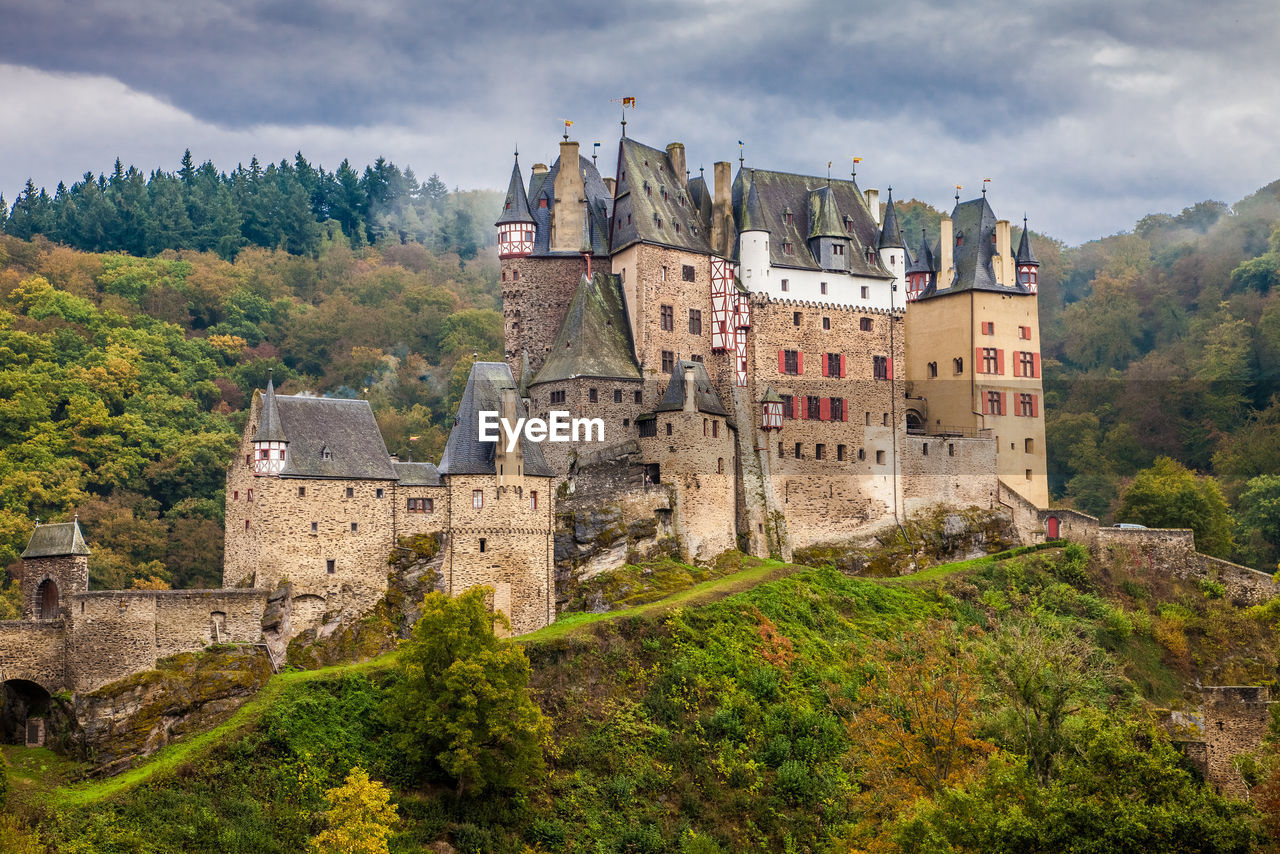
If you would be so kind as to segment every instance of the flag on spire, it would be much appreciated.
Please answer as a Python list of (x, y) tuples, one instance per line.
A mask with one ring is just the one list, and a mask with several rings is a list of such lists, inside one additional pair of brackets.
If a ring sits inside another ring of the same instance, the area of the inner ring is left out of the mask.
[(631, 107), (633, 110), (636, 106), (636, 97), (624, 97), (622, 100), (623, 107)]

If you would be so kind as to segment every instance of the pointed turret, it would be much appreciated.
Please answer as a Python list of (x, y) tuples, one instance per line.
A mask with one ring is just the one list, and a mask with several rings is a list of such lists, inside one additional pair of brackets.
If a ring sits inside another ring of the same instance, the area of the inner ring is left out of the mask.
[(849, 271), (851, 244), (849, 229), (841, 215), (832, 186), (828, 184), (808, 192), (808, 214), (809, 220), (808, 245), (813, 257), (823, 270)]
[(268, 384), (265, 391), (257, 431), (254, 438), (254, 475), (278, 475), (284, 467), (288, 442), (282, 426), (275, 394), (273, 380), (269, 374)]
[(530, 210), (526, 193), (519, 165), (517, 151), (502, 213), (495, 224), (499, 230), (499, 257), (523, 256), (532, 253), (535, 225), (535, 220)]
[(1024, 216), (1024, 224), (1015, 261), (1018, 272), (1018, 283), (1033, 293), (1037, 292), (1038, 282), (1038, 271), (1039, 263), (1033, 252), (1025, 215)]
[(914, 302), (931, 282), (936, 275), (937, 271), (936, 257), (927, 237), (926, 228), (921, 226), (921, 239), (918, 251), (913, 259), (909, 259), (906, 270), (907, 278), (907, 302)]
[(750, 177), (748, 172), (748, 179), (750, 183), (746, 196), (746, 200), (740, 217), (739, 232), (756, 231), (767, 231), (763, 209), (755, 182)]
[(902, 238), (892, 194), (891, 186), (888, 190), (888, 197), (878, 244), (879, 250), (884, 250), (889, 248), (904, 249), (905, 245)]

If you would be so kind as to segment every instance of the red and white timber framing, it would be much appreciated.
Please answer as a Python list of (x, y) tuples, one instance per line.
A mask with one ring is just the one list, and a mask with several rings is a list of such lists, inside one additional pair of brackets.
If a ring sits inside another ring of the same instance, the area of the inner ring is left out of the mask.
[(710, 278), (712, 317), (712, 352), (723, 352), (730, 349), (734, 340), (734, 312), (737, 292), (733, 281), (734, 275), (733, 262), (713, 256), (710, 261)]
[(500, 257), (524, 256), (533, 253), (534, 233), (535, 225), (531, 223), (517, 223), (505, 223), (499, 226), (498, 245)]

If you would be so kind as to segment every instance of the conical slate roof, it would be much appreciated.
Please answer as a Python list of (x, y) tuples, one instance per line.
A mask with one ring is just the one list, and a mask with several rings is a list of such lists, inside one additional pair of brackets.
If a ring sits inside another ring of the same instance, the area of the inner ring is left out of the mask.
[(530, 211), (527, 196), (520, 169), (517, 154), (504, 204), (503, 211), (495, 225), (515, 222), (526, 223), (532, 223), (536, 221)]
[[(484, 411), (502, 412), (502, 389), (516, 387), (510, 367), (504, 362), (476, 362), (472, 366), (462, 398), (438, 468), (440, 475), (481, 474), (496, 474), (496, 442), (479, 442), (479, 412)], [(539, 442), (522, 442), (524, 475), (550, 478), (554, 473), (547, 464)], [(527, 417), (528, 413), (523, 401), (516, 400), (516, 417)]]
[(766, 386), (765, 393), (761, 399), (762, 403), (781, 403), (782, 399), (771, 386)]
[(263, 399), (263, 404), (257, 431), (254, 442), (287, 442), (281, 422), (272, 378), (269, 377), (267, 386)]
[(821, 237), (845, 238), (849, 236), (839, 212), (834, 193), (829, 184), (811, 191), (809, 195), (809, 239)]
[(740, 217), (739, 232), (759, 230), (767, 231), (763, 209), (754, 181), (751, 181), (746, 197), (746, 202)]
[(902, 238), (892, 195), (891, 187), (888, 192), (888, 197), (878, 244), (878, 249), (895, 248), (905, 248)]
[(618, 277), (603, 273), (596, 273), (590, 278), (583, 276), (566, 311), (565, 317), (543, 365), (530, 385), (562, 381), (578, 377), (592, 377), (640, 381), (642, 375), (634, 355), (629, 326)]
[(21, 556), (23, 559), (77, 555), (86, 556), (90, 554), (76, 519), (71, 522), (41, 525), (37, 524), (26, 549)]
[(906, 273), (936, 272), (935, 256), (927, 238), (925, 229), (922, 225), (921, 242), (918, 251), (908, 264), (906, 269)]
[(1021, 265), (1040, 265), (1032, 249), (1030, 237), (1026, 225), (1026, 219), (1024, 216), (1024, 225), (1016, 255), (1016, 264)]

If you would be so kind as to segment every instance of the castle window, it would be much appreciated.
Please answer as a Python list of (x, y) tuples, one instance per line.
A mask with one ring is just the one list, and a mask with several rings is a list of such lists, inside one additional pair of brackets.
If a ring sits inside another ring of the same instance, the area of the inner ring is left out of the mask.
[(782, 374), (795, 375), (800, 374), (800, 364), (799, 351), (795, 350), (784, 350), (782, 353)]
[(778, 448), (777, 452), (780, 459), (784, 457), (784, 447), (782, 442), (778, 442)]
[(643, 393), (640, 389), (634, 392), (634, 402), (637, 404), (641, 404), (643, 399)]
[(322, 448), (321, 454), (322, 460), (332, 460), (332, 453), (326, 448)]
[(1033, 474), (1032, 469), (1025, 469), (1025, 479), (1029, 481), (1033, 479)]
[(350, 529), (352, 533), (358, 533), (358, 523), (352, 522), (350, 525)]
[(791, 211), (788, 210), (784, 212), (784, 220), (787, 225), (793, 225), (793, 215)]
[(833, 256), (843, 256), (845, 248), (842, 244), (835, 244), (832, 246)]
[(674, 223), (674, 229), (676, 234), (680, 234), (680, 225), (678, 222)]
[(538, 510), (538, 494), (536, 490), (531, 490), (530, 495), (530, 510)]
[(1034, 439), (1030, 438), (1026, 438), (1024, 441), (1024, 453), (1034, 453)]
[(953, 371), (955, 374), (959, 374), (963, 373), (964, 369), (963, 364), (963, 359), (959, 357), (953, 359)]
[(928, 442), (922, 444), (922, 456), (927, 456), (929, 449)]
[(871, 414), (870, 412), (865, 412), (865, 425), (870, 427), (871, 422), (870, 418)]
[(708, 419), (704, 417), (703, 422), (704, 420), (703, 427), (703, 433), (704, 437), (707, 436), (708, 430)]
[(790, 395), (782, 395), (781, 397), (783, 405), (783, 416), (787, 419), (795, 419), (794, 401), (794, 397)]
[(233, 500), (239, 500), (239, 491), (237, 491), (239, 490), (233, 491)]
[(695, 335), (702, 335), (702, 315), (701, 310), (689, 309), (689, 333)]
[(1031, 337), (1031, 330), (1030, 326), (1019, 326), (1019, 338), (1025, 340), (1029, 340)]
[(247, 501), (252, 502), (253, 500), (253, 491), (254, 490), (251, 489), (247, 490)]
[(1035, 417), (1037, 409), (1035, 395), (1028, 393), (1022, 393), (1018, 395), (1018, 410), (1017, 415), (1025, 417)]
[(797, 327), (801, 325), (802, 316), (802, 312), (793, 312), (793, 325)]
[(660, 273), (660, 281), (666, 281), (668, 269), (666, 265), (662, 265)]
[(931, 378), (936, 378), (938, 375), (938, 366), (937, 362), (930, 362), (927, 367), (928, 369), (928, 376)]
[(433, 512), (434, 506), (434, 500), (429, 498), (408, 498), (406, 505), (408, 512), (421, 513)]
[(789, 279), (781, 279), (781, 291), (785, 292), (789, 291)]
[(883, 465), (885, 461), (885, 452), (882, 450), (878, 450), (876, 453), (876, 464)]
[(620, 404), (622, 401), (622, 391), (619, 389), (615, 389), (613, 395), (613, 402), (616, 404)]
[(673, 432), (672, 424), (668, 421), (665, 425), (666, 436), (671, 436)]
[(860, 293), (861, 299), (869, 299), (869, 286), (861, 286)]
[(1038, 377), (1039, 373), (1037, 369), (1035, 354), (1031, 352), (1020, 352), (1018, 355), (1018, 366), (1020, 369), (1020, 376), (1027, 377)]
[(311, 533), (315, 534), (318, 533), (318, 522), (312, 521), (310, 524)]
[(882, 426), (889, 426), (889, 413), (885, 412), (886, 413), (882, 413)]
[(529, 230), (523, 232), (525, 242), (532, 242), (533, 238), (533, 231)]
[(963, 246), (963, 239), (964, 241), (963, 235), (957, 234), (955, 238), (955, 244), (957, 248)]
[(546, 209), (548, 206), (548, 199), (545, 197), (539, 199), (539, 209)]
[(711, 423), (712, 431), (712, 438), (718, 438), (718, 420), (713, 419)]
[(861, 317), (859, 323), (859, 329), (863, 332), (871, 332), (873, 327), (871, 318), (867, 317)]
[(513, 272), (513, 281), (519, 281), (521, 277), (520, 270), (516, 268)]
[(875, 380), (885, 380), (889, 379), (889, 365), (887, 356), (873, 356), (873, 375)]
[(820, 294), (824, 295), (828, 294), (828, 282), (820, 282)]
[(822, 317), (822, 326), (825, 331), (830, 329), (830, 317)]
[(657, 424), (655, 419), (648, 419), (644, 420), (637, 420), (638, 431), (640, 438), (656, 437), (657, 433)]
[(783, 253), (789, 256), (793, 254), (793, 246), (791, 242), (783, 241)]
[(623, 423), (624, 428), (630, 426), (630, 419), (628, 419), (624, 418), (622, 423)]
[(345, 498), (354, 498), (354, 487), (345, 487)]
[(660, 323), (662, 331), (673, 331), (674, 327), (674, 316), (673, 307), (669, 305), (660, 305)]
[(482, 509), (484, 501), (484, 494), (482, 489), (475, 489), (473, 492), (473, 509)]
[(955, 456), (955, 447), (954, 443), (948, 443), (948, 456)]
[(297, 494), (299, 498), (303, 498), (306, 494), (306, 490), (305, 486), (299, 486), (298, 489)]
[(384, 498), (385, 493), (383, 488), (379, 488), (375, 490), (375, 496), (378, 500)]
[(994, 322), (985, 321), (981, 323), (981, 335), (994, 335)]
[(662, 352), (662, 371), (669, 374), (674, 372), (674, 351), (664, 350)]
[(802, 458), (802, 445), (800, 442), (796, 442), (794, 446), (794, 455), (796, 459)]
[(724, 462), (723, 458), (718, 458), (717, 463), (717, 474), (724, 474)]
[(487, 542), (486, 538), (481, 537), (483, 538), (479, 538), (479, 550), (482, 554), (487, 550)]
[(691, 282), (695, 281), (695, 267), (692, 265), (682, 265), (682, 277), (683, 281)]
[(821, 443), (817, 443), (815, 446), (815, 459), (820, 460), (824, 459), (825, 453), (825, 444)]
[(1003, 415), (1003, 396), (1001, 392), (995, 390), (986, 392), (987, 414), (998, 415)]
[(327, 574), (334, 574), (336, 570), (336, 561), (333, 559), (326, 559), (326, 570)]
[(596, 388), (589, 388), (588, 391), (588, 398), (590, 403), (598, 403), (598, 392)]
[(858, 451), (857, 457), (859, 461), (865, 461), (866, 456), (865, 449), (860, 448)]
[(843, 444), (837, 444), (837, 461), (844, 461), (846, 458), (846, 446)]
[(830, 416), (830, 420), (837, 421), (845, 421), (845, 402), (843, 398), (833, 397), (829, 399)]
[(246, 531), (249, 530), (250, 525), (250, 521), (246, 519), (244, 522), (244, 528)]
[(689, 357), (691, 361), (699, 363), (704, 363), (704, 357), (700, 354), (693, 354)]
[(982, 373), (991, 374), (1002, 373), (1000, 364), (999, 352), (997, 348), (982, 348)]
[(842, 356), (838, 353), (827, 353), (823, 355), (824, 368), (823, 375), (830, 377), (839, 377), (843, 375), (842, 366)]
[(806, 396), (806, 418), (813, 420), (821, 420), (821, 399), (816, 396)]
[(551, 405), (560, 404), (564, 404), (566, 392), (562, 389), (557, 391), (551, 391), (549, 397)]

